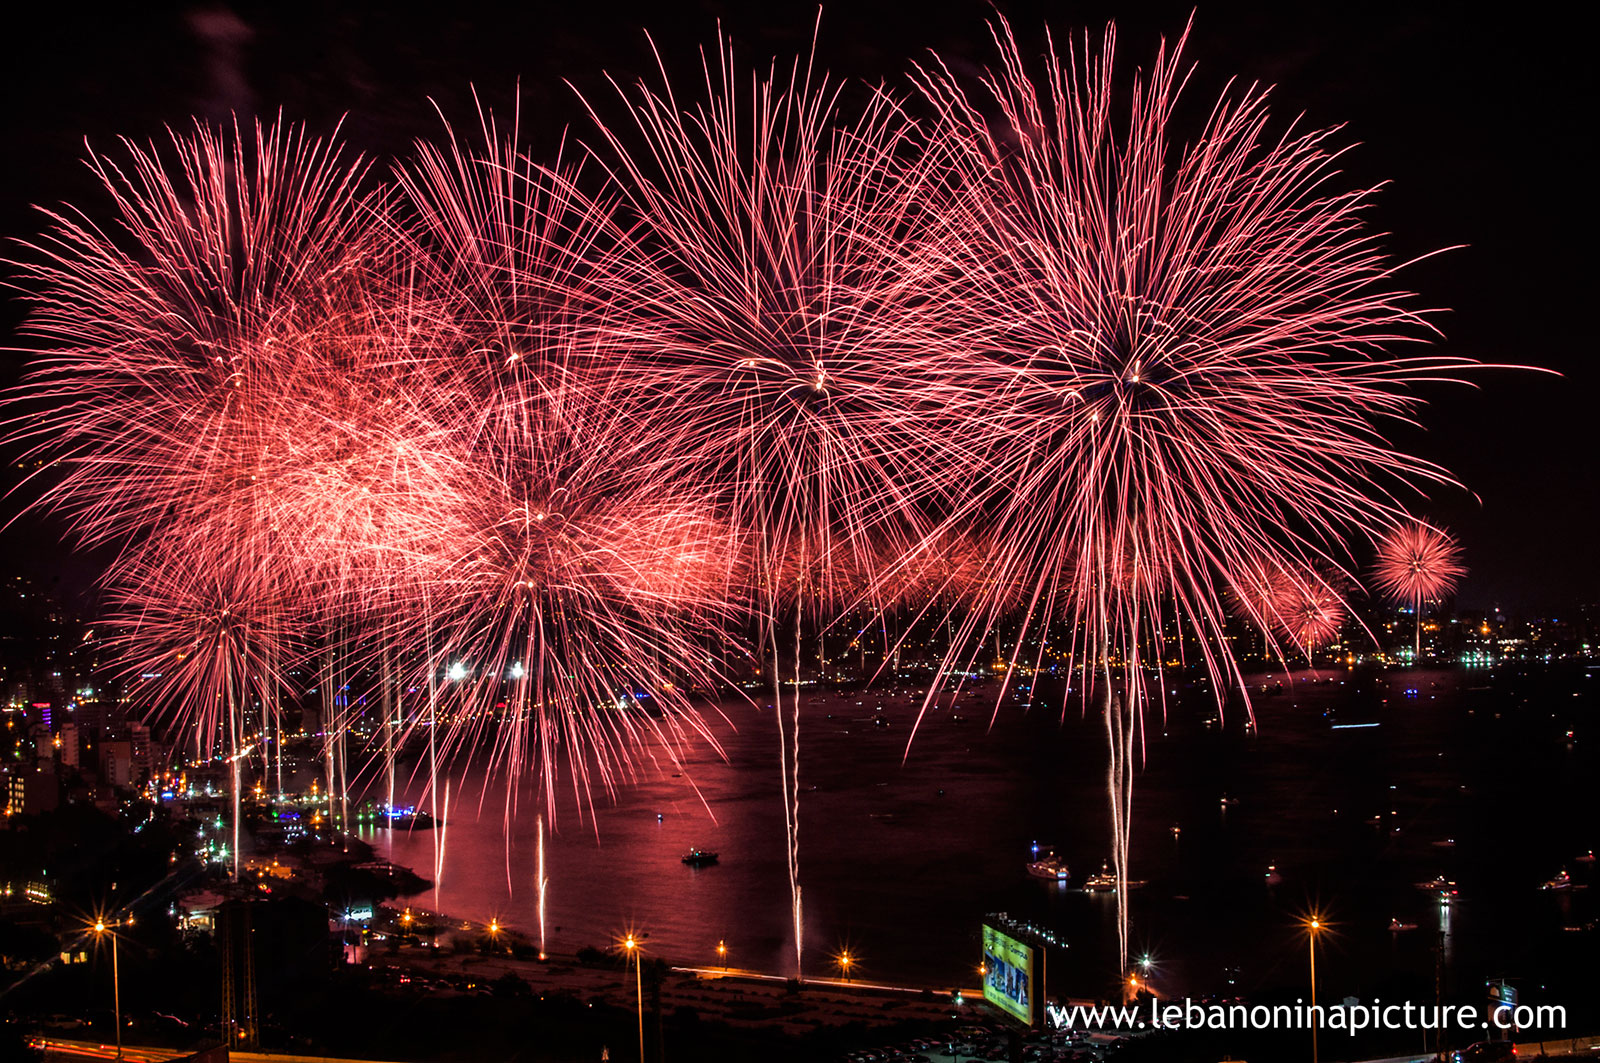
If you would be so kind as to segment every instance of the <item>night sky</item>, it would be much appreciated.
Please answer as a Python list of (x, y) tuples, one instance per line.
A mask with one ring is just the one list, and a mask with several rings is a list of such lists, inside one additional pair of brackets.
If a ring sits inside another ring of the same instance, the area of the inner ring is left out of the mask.
[[(1421, 434), (1402, 433), (1403, 444), (1452, 469), (1469, 490), (1440, 493), (1417, 509), (1461, 535), (1471, 569), (1460, 602), (1546, 616), (1600, 598), (1600, 568), (1594, 552), (1597, 366), (1587, 320), (1592, 238), (1592, 65), (1581, 26), (1519, 6), (1513, 15), (1483, 20), (1456, 4), (1418, 13), (1350, 5), (1277, 5), (1263, 12), (1212, 3), (1198, 7), (1188, 57), (1199, 65), (1186, 115), (1197, 130), (1205, 108), (1230, 77), (1273, 84), (1276, 120), (1345, 125), (1350, 184), (1391, 180), (1371, 217), (1398, 260), (1461, 244), (1408, 270), (1405, 280), (1427, 306), (1446, 307), (1442, 352), (1558, 370), (1564, 377), (1504, 371), (1476, 373), (1479, 388), (1435, 387)], [(567, 82), (607, 103), (604, 71), (627, 83), (652, 68), (648, 28), (685, 88), (719, 19), (750, 58), (804, 51), (810, 43), (816, 5), (792, 2), (613, 4), (601, 0), (477, 7), (460, 3), (391, 11), (376, 5), (121, 5), (101, 10), (40, 2), (7, 17), (0, 132), (0, 235), (26, 238), (40, 227), (29, 205), (67, 200), (98, 212), (104, 204), (79, 160), (84, 139), (108, 149), (119, 134), (143, 140), (200, 117), (284, 113), (325, 133), (343, 116), (346, 140), (385, 164), (440, 128), (430, 98), (459, 126), (474, 122), (470, 85), (505, 114), (520, 81), (526, 143), (545, 156), (581, 112)], [(834, 73), (901, 84), (906, 63), (934, 48), (954, 66), (983, 64), (991, 56), (985, 3), (838, 3), (824, 10), (818, 60)], [(1041, 51), (1046, 18), (1060, 37), (1118, 19), (1123, 68), (1151, 57), (1161, 34), (1178, 35), (1191, 14), (1191, 4), (1002, 3), (1023, 42)], [(59, 529), (28, 520), (0, 538), (14, 569), (80, 586), (94, 564), (66, 560)], [(21, 310), (10, 300), (0, 310), (0, 342), (12, 348)], [(8, 352), (2, 377), (14, 381), (24, 356)]]

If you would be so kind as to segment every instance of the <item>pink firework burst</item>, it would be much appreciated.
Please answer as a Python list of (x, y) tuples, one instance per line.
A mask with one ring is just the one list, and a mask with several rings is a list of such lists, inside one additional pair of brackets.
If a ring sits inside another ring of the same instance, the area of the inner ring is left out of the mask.
[(1255, 625), (1267, 635), (1270, 644), (1281, 638), (1300, 650), (1309, 661), (1314, 650), (1337, 639), (1348, 616), (1349, 579), (1340, 571), (1324, 562), (1290, 571), (1275, 567), (1259, 567), (1232, 580), (1226, 600), (1231, 612)]
[[(428, 632), (431, 645), (412, 645), (410, 659), (425, 662), (421, 682), (434, 682), (449, 669), (460, 672), (440, 695), (445, 713), (441, 741), (448, 750), (487, 751), (504, 770), (532, 770), (544, 789), (546, 809), (554, 809), (554, 787), (564, 768), (584, 805), (596, 783), (610, 793), (619, 779), (661, 748), (675, 759), (682, 740), (693, 735), (717, 747), (689, 694), (714, 683), (706, 643), (720, 628), (728, 598), (727, 557), (738, 549), (725, 524), (708, 516), (698, 500), (643, 474), (649, 464), (618, 424), (608, 434), (591, 423), (556, 416), (551, 406), (522, 412), (528, 427), (518, 446), (478, 454), (464, 479), (436, 487), (433, 501), (446, 521), (430, 575), (414, 589), (412, 632)], [(640, 698), (651, 701), (651, 712), (641, 711)]]
[[(683, 478), (696, 483), (748, 533), (754, 555), (752, 593), (775, 683), (779, 683), (777, 616), (780, 600), (794, 610), (794, 674), (801, 669), (801, 627), (809, 614), (819, 631), (827, 626), (826, 605), (848, 597), (857, 572), (871, 565), (879, 545), (917, 525), (929, 482), (961, 471), (934, 458), (931, 436), (917, 415), (937, 410), (928, 391), (902, 372), (911, 336), (890, 325), (926, 296), (904, 258), (884, 252), (909, 233), (926, 174), (915, 130), (889, 96), (870, 92), (860, 109), (846, 111), (841, 87), (803, 61), (745, 72), (726, 39), (703, 58), (703, 92), (686, 104), (663, 68), (660, 83), (618, 89), (626, 120), (610, 124), (591, 106), (601, 136), (593, 157), (613, 178), (621, 239), (602, 265), (611, 299), (605, 310), (601, 355), (619, 360), (628, 400), (679, 460)], [(797, 975), (802, 971), (803, 925), (798, 874), (798, 688), (774, 687), (786, 818)]]
[(1284, 635), (1303, 651), (1309, 661), (1314, 650), (1337, 640), (1348, 614), (1345, 597), (1339, 588), (1342, 580), (1319, 567), (1296, 578), (1291, 577), (1284, 598), (1278, 610)]
[[(917, 75), (955, 174), (942, 228), (918, 247), (921, 274), (942, 278), (927, 302), (926, 371), (954, 397), (967, 392), (968, 451), (985, 455), (987, 469), (969, 506), (995, 528), (997, 584), (1027, 586), (1033, 622), (1065, 621), (1107, 722), (1115, 867), (1125, 877), (1133, 759), (1149, 677), (1161, 667), (1163, 624), (1175, 617), (1193, 632), (1219, 692), (1240, 678), (1225, 635), (1224, 593), (1250, 571), (1304, 571), (1352, 532), (1369, 533), (1400, 515), (1388, 494), (1401, 482), (1440, 482), (1443, 471), (1386, 443), (1380, 426), (1415, 409), (1410, 382), (1469, 364), (1450, 358), (1395, 358), (1386, 349), (1428, 331), (1360, 218), (1371, 190), (1335, 190), (1337, 152), (1329, 130), (1270, 133), (1265, 91), (1233, 92), (1208, 109), (1198, 135), (1179, 134), (1176, 110), (1186, 77), (1179, 46), (1163, 49), (1127, 90), (1113, 78), (1114, 30), (1099, 48), (1029, 60), (1002, 19), (995, 28), (1001, 62), (974, 89), (937, 61)], [(1126, 905), (1118, 918), (1126, 961)]]
[(72, 208), (45, 212), (52, 226), (19, 266), (34, 309), (24, 329), (46, 348), (19, 396), (37, 413), (11, 425), (11, 439), (35, 444), (32, 456), (65, 470), (43, 495), (44, 504), (66, 512), (84, 541), (115, 540), (153, 528), (182, 506), (210, 507), (216, 490), (247, 481), (269, 434), (264, 406), (275, 395), (287, 339), (324, 315), (328, 299), (377, 254), (382, 195), (362, 188), (367, 165), (345, 156), (336, 141), (313, 139), (302, 128), (280, 124), (224, 131), (200, 125), (188, 134), (173, 133), (166, 149), (123, 142), (124, 161), (92, 154), (87, 163), (110, 197), (115, 224), (106, 228)]
[(1420, 521), (1411, 521), (1398, 525), (1379, 538), (1374, 577), (1380, 591), (1394, 600), (1412, 605), (1415, 616), (1414, 660), (1420, 658), (1421, 613), (1425, 602), (1439, 599), (1451, 592), (1467, 571), (1462, 562), (1462, 552), (1457, 540), (1446, 531)]

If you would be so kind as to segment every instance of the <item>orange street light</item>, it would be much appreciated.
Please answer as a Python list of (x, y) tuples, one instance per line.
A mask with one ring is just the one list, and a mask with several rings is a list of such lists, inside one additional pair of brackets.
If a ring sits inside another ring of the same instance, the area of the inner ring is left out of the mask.
[(1304, 922), (1308, 935), (1308, 943), (1311, 985), (1311, 1024), (1313, 1055), (1313, 1063), (1319, 1063), (1317, 1036), (1316, 983), (1315, 948), (1317, 936), (1328, 924), (1318, 913), (1313, 912)]
[(96, 936), (103, 936), (109, 933), (111, 941), (113, 964), (114, 1014), (115, 1028), (116, 1060), (123, 1061), (122, 1034), (120, 1011), (120, 978), (116, 928), (132, 924), (133, 920), (130, 915), (122, 920), (107, 923), (104, 918), (97, 919), (92, 928)]
[(642, 999), (642, 935), (637, 936), (632, 932), (628, 932), (619, 944), (625, 951), (625, 955), (633, 959), (636, 970), (636, 982), (638, 1017), (639, 1057), (641, 1061), (645, 1059), (645, 1050)]

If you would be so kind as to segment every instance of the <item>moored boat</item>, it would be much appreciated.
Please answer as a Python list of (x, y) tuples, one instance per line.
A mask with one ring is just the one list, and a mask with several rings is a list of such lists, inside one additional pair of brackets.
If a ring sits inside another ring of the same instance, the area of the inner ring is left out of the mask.
[(1029, 875), (1034, 877), (1063, 883), (1069, 880), (1070, 874), (1068, 866), (1064, 860), (1053, 852), (1045, 851), (1039, 858), (1027, 864), (1026, 869)]

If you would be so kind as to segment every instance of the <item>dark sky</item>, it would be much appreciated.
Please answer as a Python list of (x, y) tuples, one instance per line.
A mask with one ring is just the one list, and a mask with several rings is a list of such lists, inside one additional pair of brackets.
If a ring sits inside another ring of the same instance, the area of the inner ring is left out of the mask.
[[(1466, 5), (1432, 5), (1422, 13), (1343, 4), (1200, 5), (1188, 54), (1198, 65), (1194, 100), (1201, 105), (1232, 77), (1274, 84), (1275, 116), (1346, 126), (1350, 182), (1392, 181), (1373, 216), (1397, 259), (1466, 244), (1409, 270), (1408, 283), (1428, 305), (1446, 307), (1444, 352), (1560, 370), (1564, 377), (1507, 372), (1481, 373), (1478, 389), (1436, 389), (1421, 432), (1403, 442), (1454, 471), (1470, 490), (1442, 493), (1419, 508), (1462, 536), (1471, 570), (1461, 602), (1547, 614), (1600, 598), (1600, 567), (1595, 556), (1597, 424), (1595, 346), (1588, 330), (1592, 235), (1592, 72), (1586, 28), (1526, 4), (1495, 20), (1473, 16)], [(689, 76), (698, 44), (711, 40), (718, 18), (752, 56), (807, 48), (817, 7), (804, 2), (611, 4), (603, 0), (534, 1), (503, 6), (282, 4), (77, 6), (47, 1), (8, 15), (0, 113), (0, 235), (29, 236), (39, 228), (28, 204), (65, 200), (101, 207), (80, 158), (83, 140), (106, 147), (120, 134), (143, 140), (198, 116), (277, 111), (326, 131), (343, 115), (350, 145), (387, 161), (438, 128), (430, 97), (460, 124), (471, 120), (470, 83), (503, 108), (520, 80), (528, 144), (554, 146), (563, 125), (581, 119), (565, 80), (590, 93), (604, 93), (603, 70), (627, 80), (649, 68), (648, 27), (682, 80)], [(819, 56), (837, 74), (897, 81), (907, 60), (934, 48), (956, 63), (988, 60), (987, 4), (837, 3), (824, 10)], [(1124, 63), (1149, 58), (1160, 36), (1181, 33), (1190, 4), (1001, 3), (1025, 44), (1040, 45), (1046, 20), (1060, 35), (1118, 20)], [(59, 566), (53, 531), (26, 526), (7, 533), (0, 544), (48, 577)], [(0, 342), (10, 343), (19, 310), (0, 306)], [(15, 379), (17, 356), (10, 354), (3, 378)]]

